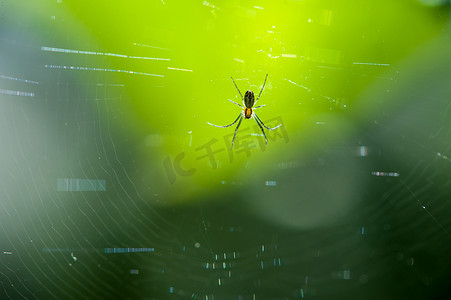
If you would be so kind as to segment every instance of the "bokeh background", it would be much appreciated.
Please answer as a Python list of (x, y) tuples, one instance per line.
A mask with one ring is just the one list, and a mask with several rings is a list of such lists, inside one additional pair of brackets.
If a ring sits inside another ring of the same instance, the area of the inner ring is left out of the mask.
[[(0, 0), (0, 299), (8, 299), (368, 299), (450, 299), (451, 257), (451, 113), (450, 2), (446, 0), (312, 1), (308, 0), (258, 1), (206, 1), (138, 0), (126, 1), (44, 0), (40, 1)], [(243, 95), (247, 89), (259, 93), (267, 73), (268, 79), (258, 104), (267, 105), (256, 112), (268, 126), (282, 125), (278, 130), (267, 131), (268, 145), (254, 120), (244, 120), (231, 150), (234, 127), (218, 128), (206, 124), (230, 125), (241, 109), (227, 100), (242, 102), (230, 77), (234, 78)]]

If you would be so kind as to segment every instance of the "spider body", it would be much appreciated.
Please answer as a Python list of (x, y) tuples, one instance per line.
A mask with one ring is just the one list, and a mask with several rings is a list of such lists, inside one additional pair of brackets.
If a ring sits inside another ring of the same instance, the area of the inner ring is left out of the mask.
[(261, 90), (256, 101), (255, 99), (253, 91), (247, 90), (244, 97), (243, 97), (232, 77), (231, 78), (242, 99), (244, 106), (241, 105), (231, 100), (228, 100), (235, 104), (241, 107), (243, 110), (239, 115), (234, 122), (228, 125), (222, 126), (217, 125), (207, 122), (208, 124), (216, 127), (225, 128), (234, 125), (238, 120), (238, 124), (237, 126), (232, 140), (232, 144), (231, 148), (233, 149), (234, 141), (239, 127), (241, 123), (243, 118), (248, 119), (254, 117), (254, 119), (260, 128), (262, 132), (265, 139), (267, 145), (267, 138), (265, 133), (263, 127), (269, 130), (274, 130), (280, 127), (281, 124), (275, 127), (271, 128), (264, 125), (264, 124), (253, 110), (264, 106), (266, 105), (254, 106), (257, 103), (265, 85), (268, 75), (266, 74), (265, 80)]
[(244, 111), (244, 116), (246, 119), (250, 119), (252, 116), (252, 108), (254, 105), (255, 100), (254, 95), (255, 94), (251, 91), (249, 90), (245, 92), (244, 101), (245, 106)]

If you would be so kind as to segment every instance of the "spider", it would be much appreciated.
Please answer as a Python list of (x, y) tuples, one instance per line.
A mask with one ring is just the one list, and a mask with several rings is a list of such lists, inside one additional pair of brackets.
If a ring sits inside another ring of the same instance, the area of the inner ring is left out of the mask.
[(256, 102), (255, 100), (253, 91), (249, 90), (245, 92), (244, 99), (235, 82), (231, 76), (231, 78), (242, 99), (244, 106), (241, 105), (229, 99), (229, 101), (237, 105), (243, 109), (243, 110), (239, 115), (234, 122), (228, 125), (222, 126), (217, 125), (207, 122), (208, 124), (216, 127), (223, 128), (229, 127), (233, 125), (238, 121), (238, 125), (236, 127), (233, 138), (232, 143), (231, 149), (233, 149), (234, 141), (239, 127), (242, 121), (243, 117), (247, 119), (254, 117), (254, 119), (262, 131), (263, 135), (265, 139), (265, 144), (267, 144), (267, 138), (265, 133), (263, 127), (269, 130), (274, 130), (280, 127), (282, 124), (272, 128), (266, 126), (260, 119), (254, 111), (254, 109), (261, 108), (267, 105), (253, 106), (256, 104), (260, 97), (266, 82), (268, 74), (266, 74), (265, 80), (261, 90), (258, 96)]

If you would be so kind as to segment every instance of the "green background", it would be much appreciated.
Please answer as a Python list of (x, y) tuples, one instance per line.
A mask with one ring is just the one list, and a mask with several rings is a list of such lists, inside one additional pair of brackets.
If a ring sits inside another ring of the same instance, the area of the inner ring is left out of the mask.
[[(449, 296), (450, 189), (450, 114), (449, 1), (169, 1), (54, 1), (2, 1), (0, 7), (0, 152), (0, 211), (0, 295), (5, 298), (252, 299), (348, 298), (363, 299), (436, 299)], [(267, 133), (269, 140), (266, 146), (254, 120), (243, 120), (232, 151), (229, 146), (235, 127), (217, 128), (207, 124), (229, 125), (241, 111), (228, 99), (242, 103), (230, 77), (235, 80), (243, 95), (247, 89), (259, 93), (267, 73), (268, 79), (260, 99), (258, 115), (269, 127), (282, 123), (282, 128)], [(106, 249), (146, 248), (153, 251), (110, 254)], [(29, 92), (32, 96), (14, 95), (14, 91)]]

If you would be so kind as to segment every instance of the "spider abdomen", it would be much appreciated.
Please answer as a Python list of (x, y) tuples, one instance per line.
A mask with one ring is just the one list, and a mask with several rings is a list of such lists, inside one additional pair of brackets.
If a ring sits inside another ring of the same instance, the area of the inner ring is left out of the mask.
[(252, 91), (248, 90), (245, 94), (244, 99), (245, 106), (248, 108), (252, 108), (254, 105), (255, 100), (254, 95), (254, 93)]

